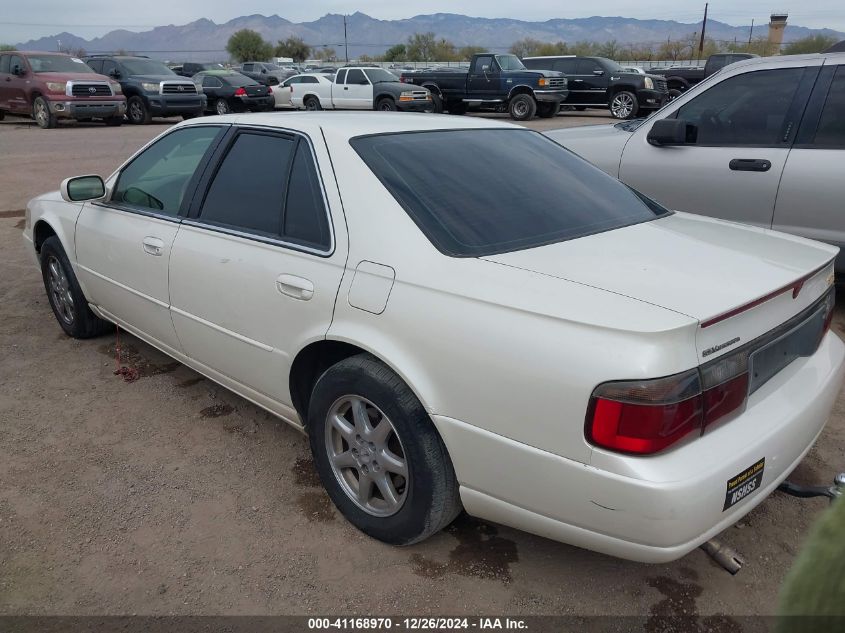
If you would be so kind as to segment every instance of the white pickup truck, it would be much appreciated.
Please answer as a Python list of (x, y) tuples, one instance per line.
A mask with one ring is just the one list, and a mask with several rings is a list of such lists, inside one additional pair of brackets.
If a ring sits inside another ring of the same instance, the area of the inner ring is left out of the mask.
[(395, 75), (381, 68), (367, 67), (345, 67), (339, 69), (332, 82), (322, 82), (314, 84), (304, 84), (296, 87), (291, 96), (291, 102), (294, 107), (309, 110), (349, 109), (393, 111), (397, 110), (421, 112), (430, 111), (434, 108), (430, 92), (424, 88), (401, 83)]

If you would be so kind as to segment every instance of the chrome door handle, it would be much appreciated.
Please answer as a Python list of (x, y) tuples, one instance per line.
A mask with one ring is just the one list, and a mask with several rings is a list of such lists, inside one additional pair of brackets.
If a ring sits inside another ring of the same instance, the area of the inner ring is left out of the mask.
[(161, 256), (163, 252), (164, 243), (161, 239), (149, 236), (147, 236), (142, 241), (143, 248), (146, 253), (153, 256)]
[(314, 286), (312, 282), (306, 279), (297, 276), (286, 274), (282, 274), (276, 280), (276, 284), (277, 290), (283, 294), (299, 300), (308, 301), (314, 296)]

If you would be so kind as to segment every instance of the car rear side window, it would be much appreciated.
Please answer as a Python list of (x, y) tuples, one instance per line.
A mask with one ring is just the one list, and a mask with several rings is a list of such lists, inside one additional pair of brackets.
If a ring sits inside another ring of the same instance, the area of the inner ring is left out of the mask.
[(734, 76), (711, 86), (678, 110), (677, 117), (697, 125), (697, 145), (736, 146), (780, 146), (792, 125), (787, 116), (804, 71), (801, 67), (754, 71)]
[(207, 192), (200, 214), (201, 220), (206, 223), (277, 238), (280, 234), (287, 177), (290, 169), (290, 163), (295, 146), (295, 139), (289, 137), (245, 132), (241, 132), (235, 139), (221, 163)]
[(186, 192), (203, 157), (223, 129), (218, 126), (191, 126), (171, 132), (140, 153), (119, 175), (111, 201), (121, 205), (173, 216), (179, 213)]
[(321, 186), (314, 161), (306, 142), (300, 141), (297, 148), (294, 163), (292, 167), (284, 217), (283, 235), (285, 239), (298, 243), (325, 249), (330, 248), (330, 234), (326, 210)]
[(827, 97), (816, 132), (814, 141), (815, 145), (841, 148), (845, 147), (845, 65), (840, 65), (837, 69), (828, 92)]
[(575, 59), (556, 60), (553, 65), (553, 70), (567, 74), (575, 74), (577, 66), (577, 60)]
[(0, 58), (0, 74), (6, 74), (10, 73), (10, 63), (11, 55), (2, 55)]
[[(525, 249), (576, 238), (651, 220), (670, 213), (539, 133), (527, 130), (480, 129), (476, 130), (451, 130), (358, 137), (350, 140), (354, 149), (435, 246), (446, 255), (459, 257), (480, 256)], [(437, 170), (421, 169), (419, 165), (438, 165)]]

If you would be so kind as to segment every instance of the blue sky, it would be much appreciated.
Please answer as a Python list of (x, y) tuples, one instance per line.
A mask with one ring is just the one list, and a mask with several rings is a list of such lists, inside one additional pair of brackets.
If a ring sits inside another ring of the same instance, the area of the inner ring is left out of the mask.
[[(504, 17), (528, 20), (588, 17), (595, 15), (666, 19), (690, 23), (700, 21), (705, 2), (696, 0), (594, 0), (583, 2), (497, 0), (493, 3), (488, 0), (429, 0), (425, 2), (386, 0), (282, 0), (253, 0), (247, 4), (221, 0), (183, 0), (177, 4), (169, 0), (146, 0), (142, 3), (41, 0), (26, 2), (3, 1), (4, 6), (0, 18), (0, 42), (18, 42), (66, 31), (89, 39), (117, 28), (139, 31), (166, 24), (182, 24), (204, 17), (219, 23), (244, 14), (277, 14), (296, 22), (314, 20), (327, 13), (350, 13), (360, 11), (379, 19), (407, 18), (422, 13), (449, 12), (484, 17)], [(766, 22), (772, 9), (789, 12), (791, 24), (817, 28), (827, 27), (845, 32), (845, 2), (841, 0), (777, 0), (778, 7), (773, 7), (772, 0), (715, 0), (710, 3), (710, 17), (734, 25), (747, 25), (754, 19), (757, 24)]]

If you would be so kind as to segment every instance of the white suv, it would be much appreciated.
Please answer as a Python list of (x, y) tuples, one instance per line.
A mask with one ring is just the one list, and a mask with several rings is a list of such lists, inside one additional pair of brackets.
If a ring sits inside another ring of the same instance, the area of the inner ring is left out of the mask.
[[(845, 223), (842, 216), (845, 170), (845, 53), (748, 59), (728, 66), (644, 121), (553, 131), (547, 135), (626, 183), (671, 208), (771, 228), (841, 246), (845, 243)], [(837, 257), (837, 272), (845, 272), (845, 257)]]

